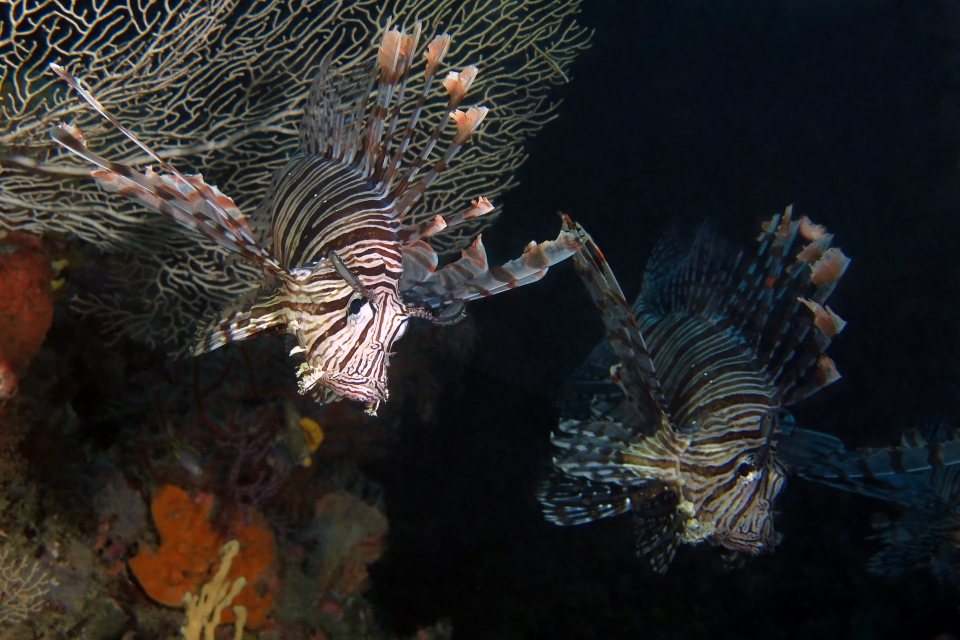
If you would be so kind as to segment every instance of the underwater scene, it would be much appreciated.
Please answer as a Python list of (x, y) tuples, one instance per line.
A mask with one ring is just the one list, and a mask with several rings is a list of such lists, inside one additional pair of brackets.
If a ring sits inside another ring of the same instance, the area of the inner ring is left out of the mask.
[(960, 4), (951, 0), (354, 0), (8, 0), (0, 12), (0, 640), (207, 640), (775, 638), (960, 640), (960, 259)]

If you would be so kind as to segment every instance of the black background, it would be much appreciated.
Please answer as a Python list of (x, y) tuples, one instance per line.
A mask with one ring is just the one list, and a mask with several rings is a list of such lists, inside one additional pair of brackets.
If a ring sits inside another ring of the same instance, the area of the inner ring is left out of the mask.
[[(800, 425), (840, 435), (850, 446), (891, 445), (903, 428), (958, 416), (958, 323), (960, 208), (960, 3), (944, 1), (834, 0), (667, 1), (601, 0), (586, 3), (581, 22), (595, 30), (592, 46), (572, 67), (572, 83), (557, 90), (560, 116), (527, 145), (531, 156), (518, 175), (522, 185), (503, 199), (504, 215), (483, 237), (493, 262), (512, 258), (527, 241), (556, 237), (558, 209), (572, 215), (590, 231), (609, 259), (629, 300), (636, 296), (650, 248), (670, 225), (689, 227), (711, 219), (729, 240), (751, 250), (761, 222), (790, 204), (837, 235), (835, 241), (854, 262), (830, 302), (849, 325), (830, 350), (844, 378), (795, 410)], [(775, 525), (785, 538), (775, 552), (728, 571), (710, 546), (682, 547), (667, 576), (658, 578), (635, 554), (629, 517), (568, 529), (545, 524), (532, 493), (550, 460), (549, 433), (558, 423), (552, 393), (601, 337), (600, 321), (569, 264), (563, 264), (539, 284), (471, 306), (482, 339), (460, 385), (442, 398), (439, 423), (429, 426), (408, 415), (397, 454), (369, 471), (384, 484), (391, 527), (390, 549), (373, 568), (373, 600), (388, 624), (403, 632), (448, 616), (458, 638), (929, 638), (960, 631), (960, 591), (919, 570), (894, 579), (868, 574), (865, 562), (880, 546), (867, 540), (871, 515), (897, 508), (792, 479), (781, 497)]]

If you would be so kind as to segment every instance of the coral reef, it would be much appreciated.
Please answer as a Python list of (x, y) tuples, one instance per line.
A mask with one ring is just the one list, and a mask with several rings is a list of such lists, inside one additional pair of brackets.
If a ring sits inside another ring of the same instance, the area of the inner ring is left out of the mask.
[[(205, 584), (198, 595), (185, 594), (183, 601), (187, 618), (186, 624), (181, 628), (181, 632), (186, 640), (200, 640), (201, 630), (206, 640), (213, 640), (216, 628), (221, 623), (223, 610), (230, 605), (246, 585), (246, 579), (242, 576), (232, 581), (226, 579), (234, 559), (240, 551), (240, 544), (235, 540), (230, 540), (220, 550), (221, 562), (218, 570), (209, 583)], [(235, 618), (235, 640), (241, 640), (248, 610), (240, 604), (231, 608)]]
[(8, 547), (4, 546), (0, 548), (0, 598), (0, 624), (26, 621), (39, 611), (49, 590), (48, 582), (49, 577), (37, 562), (21, 557), (13, 556)]
[(361, 592), (367, 585), (367, 566), (379, 558), (385, 547), (385, 536), (388, 530), (387, 518), (379, 509), (361, 500), (350, 492), (336, 491), (323, 496), (316, 505), (315, 518), (306, 536), (316, 537), (319, 544), (321, 591), (332, 595), (341, 600)]
[[(77, 310), (98, 316), (111, 336), (129, 335), (157, 346), (180, 347), (191, 338), (198, 320), (259, 282), (258, 269), (228, 259), (226, 251), (157, 221), (157, 217), (114, 199), (85, 177), (88, 171), (63, 156), (47, 135), (57, 122), (68, 122), (97, 133), (97, 150), (110, 157), (123, 137), (90, 125), (89, 116), (58, 87), (46, 64), (56, 60), (85, 82), (122, 121), (134, 122), (164, 158), (173, 158), (191, 172), (200, 170), (244, 211), (252, 212), (296, 145), (295, 132), (314, 73), (333, 42), (342, 68), (348, 72), (364, 62), (381, 29), (395, 17), (454, 32), (456, 47), (447, 57), (453, 68), (463, 68), (466, 58), (484, 61), (484, 71), (472, 91), (496, 108), (496, 118), (433, 187), (424, 202), (412, 211), (413, 224), (462, 210), (464, 190), (497, 199), (515, 185), (512, 175), (526, 158), (522, 143), (554, 117), (557, 104), (549, 97), (552, 88), (569, 80), (567, 72), (577, 54), (585, 48), (589, 33), (573, 21), (580, 2), (558, 5), (540, 0), (501, 4), (478, 0), (363, 0), (347, 3), (216, 0), (208, 3), (148, 0), (133, 5), (110, 3), (88, 7), (45, 0), (14, 0), (0, 38), (0, 86), (11, 88), (0, 108), (0, 229), (71, 234), (117, 256), (116, 288), (89, 292), (76, 303)], [(458, 227), (438, 240), (447, 253), (461, 247), (495, 216), (487, 216)], [(424, 133), (410, 147), (417, 152), (428, 142)], [(146, 157), (133, 157), (133, 164), (144, 164)]]
[[(230, 581), (244, 576), (250, 584), (235, 598), (235, 604), (246, 607), (248, 614), (247, 625), (255, 629), (261, 626), (273, 603), (273, 594), (254, 587), (268, 579), (275, 560), (276, 545), (273, 533), (260, 514), (250, 511), (244, 514), (234, 511), (230, 513), (226, 533), (220, 531), (211, 519), (214, 500), (212, 496), (202, 494), (193, 499), (182, 488), (167, 484), (155, 492), (151, 506), (151, 512), (161, 539), (160, 547), (155, 550), (144, 548), (129, 561), (129, 567), (144, 591), (155, 601), (168, 606), (179, 606), (188, 592), (197, 593), (201, 586), (211, 580), (214, 565), (220, 560), (219, 551), (229, 537), (238, 541), (244, 552), (232, 564), (226, 576)], [(234, 621), (230, 611), (224, 613), (224, 622)]]

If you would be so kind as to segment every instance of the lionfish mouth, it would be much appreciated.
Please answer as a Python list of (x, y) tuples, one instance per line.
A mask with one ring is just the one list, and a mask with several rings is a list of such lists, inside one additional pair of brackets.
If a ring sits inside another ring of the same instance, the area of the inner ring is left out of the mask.
[(388, 395), (385, 389), (382, 390), (368, 385), (358, 384), (351, 384), (344, 381), (332, 378), (330, 379), (321, 381), (320, 384), (340, 396), (350, 400), (364, 403), (366, 406), (364, 412), (372, 416), (375, 416), (380, 403), (387, 401)]
[(759, 555), (771, 552), (779, 541), (779, 535), (775, 533), (772, 526), (765, 526), (759, 530), (735, 530), (727, 532), (720, 541), (724, 548), (753, 555)]
[(328, 389), (338, 396), (350, 400), (366, 404), (365, 413), (375, 416), (380, 403), (388, 400), (388, 392), (385, 384), (371, 384), (370, 379), (342, 374), (331, 374), (327, 372), (313, 372), (301, 377), (299, 384), (301, 394), (305, 394), (311, 389), (318, 386)]

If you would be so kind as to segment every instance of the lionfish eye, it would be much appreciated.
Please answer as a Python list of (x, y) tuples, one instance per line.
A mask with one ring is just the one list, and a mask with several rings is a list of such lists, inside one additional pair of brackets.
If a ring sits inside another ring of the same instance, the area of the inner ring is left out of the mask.
[(753, 463), (744, 462), (746, 463), (741, 463), (737, 469), (737, 475), (741, 477), (747, 477), (758, 469)]
[(355, 315), (359, 313), (366, 301), (366, 298), (361, 297), (355, 299), (350, 303), (349, 308), (349, 315)]

